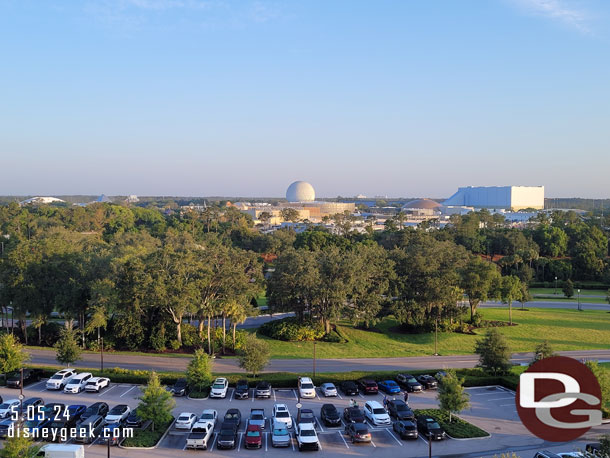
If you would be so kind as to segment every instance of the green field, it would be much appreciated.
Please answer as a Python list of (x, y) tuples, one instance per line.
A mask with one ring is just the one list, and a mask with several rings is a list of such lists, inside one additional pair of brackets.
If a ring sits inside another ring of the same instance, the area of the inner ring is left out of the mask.
[[(610, 348), (610, 313), (602, 311), (583, 311), (559, 309), (533, 309), (523, 311), (513, 308), (513, 321), (517, 326), (498, 328), (508, 338), (512, 352), (522, 352), (533, 351), (537, 343), (544, 339), (548, 340), (556, 351)], [(377, 331), (363, 331), (345, 323), (339, 327), (340, 332), (348, 339), (349, 343), (339, 343), (317, 342), (317, 357), (322, 358), (402, 357), (407, 356), (428, 356), (434, 353), (434, 333), (418, 334), (406, 334), (395, 331), (396, 322), (388, 318), (378, 325)], [(478, 335), (472, 335), (453, 333), (439, 333), (438, 352), (443, 355), (460, 354), (472, 354)], [(272, 358), (312, 358), (313, 342), (283, 342), (260, 336), (270, 344)], [(484, 319), (493, 320), (508, 321), (508, 308), (480, 309)], [(483, 334), (486, 330), (478, 330), (477, 334)]]
[[(563, 291), (559, 286), (556, 291), (555, 288), (530, 288), (529, 290), (532, 295), (547, 295), (552, 296), (557, 290), (557, 296), (563, 297)], [(581, 296), (599, 296), (605, 298), (608, 292), (604, 290), (586, 289), (581, 289)], [(577, 288), (574, 288), (575, 296), (577, 295)]]
[[(570, 298), (565, 297), (561, 289), (547, 288), (531, 288), (530, 292), (533, 297), (533, 301), (569, 302), (578, 302), (578, 294), (576, 290), (574, 296)], [(580, 298), (581, 303), (608, 304), (607, 299), (607, 291), (603, 290), (585, 289), (581, 289)]]

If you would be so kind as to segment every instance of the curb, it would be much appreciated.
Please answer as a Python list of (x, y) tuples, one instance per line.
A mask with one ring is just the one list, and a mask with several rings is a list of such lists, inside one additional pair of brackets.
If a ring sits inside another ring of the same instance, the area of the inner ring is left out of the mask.
[(124, 446), (120, 444), (117, 445), (119, 448), (127, 450), (151, 450), (156, 449), (159, 445), (166, 437), (177, 419), (173, 418), (172, 421), (164, 433), (155, 445), (151, 447), (130, 447)]
[(209, 399), (209, 395), (203, 398), (193, 398), (189, 396), (191, 395), (187, 395), (186, 398), (193, 401), (204, 401)]

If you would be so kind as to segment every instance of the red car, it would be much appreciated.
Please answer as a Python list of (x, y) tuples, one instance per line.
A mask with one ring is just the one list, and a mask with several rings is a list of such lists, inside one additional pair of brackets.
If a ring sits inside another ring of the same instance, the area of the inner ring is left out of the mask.
[(246, 430), (245, 439), (245, 447), (249, 449), (250, 448), (261, 448), (262, 444), (262, 430), (260, 426), (256, 425), (249, 424)]

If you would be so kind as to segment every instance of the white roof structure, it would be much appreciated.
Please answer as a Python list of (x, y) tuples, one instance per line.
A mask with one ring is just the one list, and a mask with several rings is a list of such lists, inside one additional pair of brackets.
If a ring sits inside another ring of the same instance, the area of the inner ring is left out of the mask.
[(25, 200), (19, 203), (19, 205), (38, 204), (47, 204), (54, 203), (65, 202), (64, 200), (53, 197), (45, 196), (47, 197), (38, 196), (37, 197), (33, 197)]
[(481, 187), (470, 187), (460, 187), (457, 192), (443, 203), (444, 206), (467, 206), (476, 208), (509, 209), (518, 210), (526, 208), (544, 209), (544, 186), (503, 186)]

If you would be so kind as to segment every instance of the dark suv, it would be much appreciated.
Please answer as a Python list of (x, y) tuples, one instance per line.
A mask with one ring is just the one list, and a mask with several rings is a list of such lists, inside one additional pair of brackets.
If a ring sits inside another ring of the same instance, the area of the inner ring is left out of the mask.
[(442, 429), (438, 423), (434, 418), (425, 415), (421, 415), (417, 417), (417, 425), (419, 432), (430, 440), (441, 440), (445, 437), (445, 433)]
[(438, 387), (438, 383), (436, 379), (430, 375), (421, 375), (417, 377), (417, 379), (422, 386), (426, 389), (437, 389)]
[(377, 394), (378, 392), (378, 386), (376, 382), (374, 380), (370, 379), (360, 379), (358, 382), (358, 386), (360, 390), (361, 391), (365, 394)]
[[(25, 386), (31, 383), (39, 381), (42, 375), (42, 371), (39, 369), (34, 369), (24, 368), (23, 371), (23, 385)], [(21, 380), (21, 372), (19, 371), (13, 373), (9, 375), (6, 381), (6, 386), (9, 388), (20, 388)]]
[(357, 384), (353, 381), (343, 381), (345, 382), (341, 382), (340, 387), (341, 391), (346, 395), (350, 396), (354, 396), (358, 395), (358, 388)]
[(221, 426), (220, 431), (217, 438), (217, 448), (222, 449), (234, 449), (237, 445), (237, 434), (238, 426), (233, 422), (223, 422)]
[(341, 426), (341, 420), (339, 412), (333, 404), (324, 404), (321, 409), (321, 419), (326, 426)]
[(237, 381), (236, 387), (234, 393), (235, 398), (238, 399), (248, 399), (249, 397), (249, 386), (247, 380), (242, 380)]
[(405, 402), (401, 400), (390, 400), (387, 405), (387, 409), (390, 416), (398, 420), (414, 420), (415, 416), (413, 412)]

